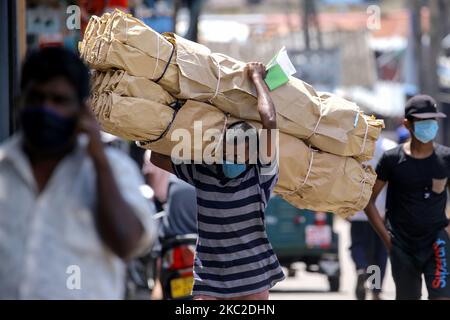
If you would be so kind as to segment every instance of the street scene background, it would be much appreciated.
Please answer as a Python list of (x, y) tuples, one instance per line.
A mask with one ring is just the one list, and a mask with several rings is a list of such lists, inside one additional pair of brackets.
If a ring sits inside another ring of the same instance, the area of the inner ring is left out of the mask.
[[(0, 42), (7, 43), (12, 37), (16, 42), (8, 48), (5, 75), (0, 80), (0, 141), (5, 140), (19, 129), (17, 118), (17, 98), (20, 94), (19, 79), (22, 63), (32, 50), (55, 46), (61, 46), (76, 52), (90, 17), (118, 9), (131, 14), (158, 32), (174, 32), (186, 38), (207, 46), (214, 52), (222, 53), (244, 62), (259, 61), (266, 64), (284, 46), (296, 70), (294, 76), (312, 85), (316, 90), (330, 92), (356, 103), (367, 114), (385, 120), (385, 127), (381, 136), (396, 144), (409, 140), (409, 133), (403, 126), (405, 102), (418, 93), (427, 93), (436, 99), (440, 111), (450, 116), (450, 0), (319, 0), (151, 0), (93, 1), (19, 0), (10, 5), (2, 4), (5, 26), (0, 33)], [(342, 219), (330, 212), (314, 212), (281, 205), (268, 208), (267, 217), (268, 234), (276, 253), (287, 260), (283, 265), (287, 279), (271, 289), (270, 299), (353, 300), (357, 298), (358, 275), (350, 250), (352, 243), (350, 228), (352, 222)], [(160, 257), (165, 245), (161, 242), (143, 257), (136, 259), (127, 266), (125, 299), (160, 299), (183, 298), (189, 288), (189, 282), (170, 282), (174, 279), (158, 278), (164, 270), (164, 260)], [(155, 212), (164, 215), (169, 199), (167, 194), (168, 178), (150, 166), (148, 154), (134, 143), (102, 132), (103, 142), (127, 155), (138, 167), (146, 184), (140, 190), (155, 207)], [(380, 298), (390, 300), (396, 297), (389, 261)], [(440, 129), (436, 142), (450, 146), (450, 117), (439, 121)], [(182, 251), (189, 247), (191, 256), (195, 240), (190, 239), (185, 242)], [(365, 299), (371, 299), (371, 293), (364, 283)], [(423, 286), (422, 300), (427, 298), (427, 292)]]

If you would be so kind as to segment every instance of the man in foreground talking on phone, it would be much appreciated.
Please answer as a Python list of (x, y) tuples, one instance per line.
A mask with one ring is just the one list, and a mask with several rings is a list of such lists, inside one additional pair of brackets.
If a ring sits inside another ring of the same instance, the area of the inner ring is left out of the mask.
[(46, 48), (31, 55), (24, 64), (21, 81), (22, 97), (20, 115), (21, 130), (0, 146), (0, 262), (0, 299), (122, 299), (124, 295), (125, 274), (126, 270), (124, 261), (147, 249), (153, 240), (155, 226), (152, 221), (150, 204), (140, 193), (139, 188), (143, 181), (138, 169), (131, 159), (117, 150), (107, 149), (101, 141), (99, 127), (87, 103), (89, 92), (89, 73), (87, 68), (75, 54), (61, 48)]

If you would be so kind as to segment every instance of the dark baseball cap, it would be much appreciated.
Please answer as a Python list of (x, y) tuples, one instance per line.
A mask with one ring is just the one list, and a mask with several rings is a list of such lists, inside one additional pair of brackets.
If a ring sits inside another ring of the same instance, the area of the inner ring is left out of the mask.
[(416, 95), (407, 101), (405, 109), (405, 118), (409, 118), (411, 117), (419, 119), (444, 118), (447, 116), (443, 113), (438, 111), (436, 101), (431, 97), (427, 95)]

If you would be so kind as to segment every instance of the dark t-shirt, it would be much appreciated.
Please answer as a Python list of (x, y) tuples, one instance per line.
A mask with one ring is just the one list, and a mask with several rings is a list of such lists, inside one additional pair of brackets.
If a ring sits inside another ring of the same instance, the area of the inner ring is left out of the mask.
[(423, 159), (415, 159), (405, 153), (401, 145), (384, 153), (377, 167), (378, 179), (388, 182), (386, 206), (386, 223), (394, 238), (400, 245), (413, 250), (422, 248), (430, 245), (440, 230), (449, 224), (445, 212), (447, 200), (447, 186), (450, 175), (450, 148), (436, 144), (434, 152), (430, 157)]

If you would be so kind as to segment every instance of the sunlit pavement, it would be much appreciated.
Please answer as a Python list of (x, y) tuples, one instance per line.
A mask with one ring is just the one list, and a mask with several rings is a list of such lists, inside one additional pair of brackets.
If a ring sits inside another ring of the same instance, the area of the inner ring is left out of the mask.
[[(306, 272), (303, 264), (299, 264), (299, 270), (294, 278), (290, 278), (276, 285), (271, 292), (270, 299), (283, 300), (355, 300), (354, 289), (356, 280), (356, 276), (353, 262), (351, 258), (349, 249), (350, 245), (350, 223), (337, 217), (335, 220), (335, 230), (340, 234), (340, 252), (341, 274), (341, 287), (339, 292), (328, 292), (328, 282), (326, 276), (312, 273)], [(387, 271), (383, 285), (383, 290), (382, 299), (391, 300), (395, 298), (395, 287), (392, 278), (389, 264), (388, 263)], [(423, 288), (422, 298), (427, 297), (425, 288)], [(366, 297), (370, 300), (370, 292)]]

